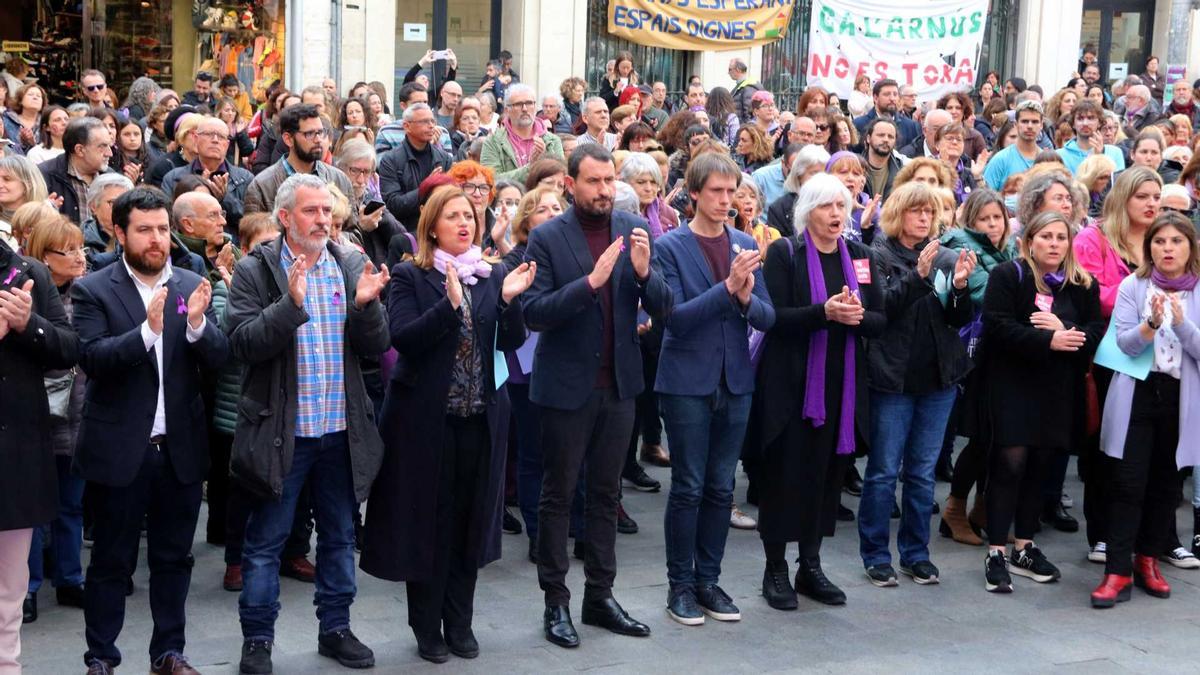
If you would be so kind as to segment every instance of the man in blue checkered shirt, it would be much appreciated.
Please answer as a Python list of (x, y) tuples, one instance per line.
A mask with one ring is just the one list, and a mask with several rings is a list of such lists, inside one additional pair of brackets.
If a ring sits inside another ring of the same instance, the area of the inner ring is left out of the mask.
[(242, 563), (243, 585), (238, 605), (244, 640), (240, 668), (241, 674), (270, 673), (275, 621), (278, 615), (280, 553), (288, 536), (298, 495), (307, 482), (311, 490), (318, 534), (315, 602), (319, 621), (318, 652), (348, 667), (371, 667), (375, 655), (351, 633), (349, 609), (356, 595), (353, 513), (366, 496), (382, 460), (383, 449), (359, 365), (360, 357), (378, 357), (388, 346), (388, 328), (379, 296), (388, 280), (388, 271), (377, 269), (360, 251), (330, 241), (333, 198), (324, 181), (315, 175), (295, 174), (282, 183), (275, 197), (274, 216), (284, 235), (246, 255), (234, 269), (226, 326), (236, 358), (246, 365), (230, 469), (241, 485), (259, 497), (247, 524)]

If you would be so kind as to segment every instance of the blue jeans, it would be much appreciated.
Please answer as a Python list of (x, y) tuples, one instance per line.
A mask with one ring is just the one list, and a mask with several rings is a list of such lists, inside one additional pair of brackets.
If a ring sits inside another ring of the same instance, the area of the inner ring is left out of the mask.
[(950, 387), (930, 394), (915, 395), (886, 393), (872, 390), (870, 394), (871, 443), (859, 513), (860, 552), (865, 567), (891, 563), (890, 541), (890, 519), (898, 476), (903, 482), (901, 520), (897, 540), (901, 566), (906, 566), (929, 559), (928, 545), (934, 495), (934, 474), (946, 426), (956, 395), (956, 387)]
[(712, 585), (718, 582), (729, 526), (736, 465), (740, 455), (751, 405), (751, 394), (733, 395), (722, 384), (712, 395), (704, 396), (658, 395), (671, 453), (671, 485), (664, 521), (668, 578), (672, 588)]
[(296, 438), (291, 468), (284, 481), (281, 501), (264, 500), (255, 505), (246, 526), (242, 563), (243, 587), (239, 600), (239, 612), (244, 639), (274, 641), (274, 623), (279, 613), (279, 576), (280, 556), (292, 526), (297, 498), (307, 479), (311, 490), (318, 535), (316, 551), (316, 588), (314, 601), (321, 634), (350, 627), (349, 608), (356, 594), (353, 515), (357, 507), (352, 480), (347, 432), (338, 432), (318, 438)]
[(30, 575), (28, 591), (36, 594), (42, 585), (45, 574), (43, 563), (44, 536), (50, 536), (54, 557), (54, 567), (50, 575), (54, 587), (83, 586), (84, 576), (81, 561), (83, 522), (82, 498), (85, 484), (84, 478), (71, 474), (72, 457), (68, 456), (55, 456), (58, 484), (58, 515), (48, 526), (34, 528), (28, 563)]

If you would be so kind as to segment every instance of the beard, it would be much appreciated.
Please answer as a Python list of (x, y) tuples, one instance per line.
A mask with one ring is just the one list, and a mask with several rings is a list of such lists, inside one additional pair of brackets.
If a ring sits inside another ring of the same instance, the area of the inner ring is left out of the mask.
[(298, 159), (308, 163), (312, 163), (321, 160), (324, 155), (324, 151), (321, 145), (317, 145), (307, 151), (297, 145), (294, 150)]
[[(147, 276), (159, 274), (164, 269), (166, 262), (166, 253), (156, 251), (152, 252), (148, 249), (136, 253), (130, 249), (126, 248), (124, 254), (126, 260), (130, 267), (139, 273)], [(151, 258), (156, 253), (157, 257)]]
[(586, 203), (577, 201), (574, 206), (586, 216), (592, 218), (604, 218), (610, 216), (613, 210), (614, 200), (610, 198), (602, 198), (598, 197)]
[(298, 232), (290, 232), (290, 238), (303, 253), (310, 256), (317, 256), (330, 240), (330, 233), (315, 235), (305, 235)]

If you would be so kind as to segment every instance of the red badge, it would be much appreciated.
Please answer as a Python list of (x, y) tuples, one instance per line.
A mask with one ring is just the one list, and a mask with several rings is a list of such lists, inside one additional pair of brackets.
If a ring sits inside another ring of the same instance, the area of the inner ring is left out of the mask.
[(1050, 312), (1053, 304), (1053, 295), (1038, 293), (1035, 297), (1035, 304), (1042, 312)]
[(870, 259), (854, 259), (852, 262), (856, 275), (858, 284), (871, 284), (871, 268)]

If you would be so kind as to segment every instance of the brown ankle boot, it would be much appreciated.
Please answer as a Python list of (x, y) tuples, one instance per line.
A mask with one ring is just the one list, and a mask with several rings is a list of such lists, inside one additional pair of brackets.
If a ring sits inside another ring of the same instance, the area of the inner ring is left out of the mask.
[(986, 497), (984, 491), (977, 491), (971, 508), (967, 516), (969, 526), (976, 532), (983, 530), (986, 526), (987, 521), (986, 504)]
[(942, 512), (940, 531), (944, 536), (948, 536), (960, 543), (975, 546), (979, 546), (985, 542), (972, 530), (966, 514), (966, 503), (964, 499), (949, 496)]

